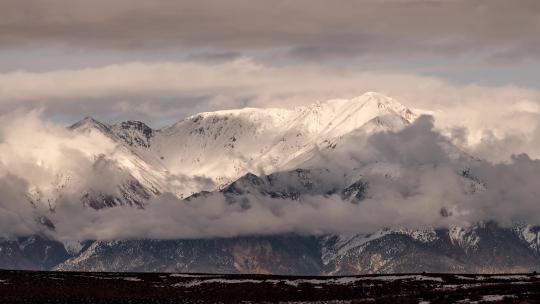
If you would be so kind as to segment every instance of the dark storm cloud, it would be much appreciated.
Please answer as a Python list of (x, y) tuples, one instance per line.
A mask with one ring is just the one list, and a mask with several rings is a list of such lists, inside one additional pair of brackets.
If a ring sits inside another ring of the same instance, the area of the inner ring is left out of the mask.
[(352, 55), (390, 53), (411, 53), (415, 52), (445, 54), (453, 54), (471, 51), (482, 51), (497, 58), (537, 56), (540, 43), (538, 35), (540, 28), (540, 2), (533, 0), (506, 1), (502, 0), (466, 1), (409, 1), (405, 0), (383, 1), (325, 1), (321, 0), (271, 1), (252, 1), (244, 0), (222, 1), (155, 1), (127, 0), (107, 1), (103, 0), (89, 1), (50, 0), (39, 1), (18, 0), (0, 2), (0, 45), (5, 48), (27, 45), (61, 44), (84, 48), (109, 49), (131, 49), (172, 47), (185, 48), (210, 48), (234, 50), (277, 48), (288, 49), (294, 55), (316, 58), (337, 55)]

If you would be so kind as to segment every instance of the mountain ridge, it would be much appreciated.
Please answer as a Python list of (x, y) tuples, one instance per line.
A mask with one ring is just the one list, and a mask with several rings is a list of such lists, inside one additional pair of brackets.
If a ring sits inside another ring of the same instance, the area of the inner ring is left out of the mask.
[[(200, 191), (214, 190), (228, 184), (250, 171), (260, 174), (275, 172), (306, 152), (346, 133), (367, 126), (366, 132), (396, 131), (411, 123), (417, 117), (413, 112), (393, 99), (373, 92), (369, 92), (361, 96), (348, 100), (344, 99), (330, 100), (325, 103), (317, 103), (291, 110), (246, 108), (238, 110), (228, 110), (195, 114), (169, 126), (154, 130), (142, 122), (136, 121), (127, 121), (109, 125), (88, 117), (72, 125), (70, 129), (76, 132), (100, 132), (124, 148), (127, 154), (133, 154), (130, 163), (145, 164), (153, 181), (144, 183), (152, 185), (153, 193), (171, 192), (181, 198)], [(178, 175), (182, 177), (200, 177), (209, 179), (210, 188), (195, 184), (189, 187), (166, 187), (166, 180)], [(125, 164), (127, 170), (133, 165)], [(141, 173), (131, 175), (141, 176)]]
[[(106, 189), (90, 188), (75, 194), (83, 205), (94, 209), (126, 207), (144, 210), (156, 198), (169, 192), (181, 203), (197, 204), (202, 200), (219, 197), (238, 210), (249, 210), (257, 199), (275, 205), (272, 210), (279, 213), (278, 204), (309, 204), (313, 198), (338, 199), (348, 204), (361, 205), (387, 187), (393, 187), (400, 170), (392, 160), (384, 159), (374, 147), (381, 134), (395, 146), (397, 137), (410, 135), (408, 129), (427, 122), (413, 111), (393, 99), (373, 92), (351, 99), (337, 99), (288, 110), (247, 108), (195, 114), (169, 126), (154, 130), (143, 122), (131, 121), (108, 124), (87, 117), (69, 127), (70, 132), (83, 134), (96, 133), (113, 143), (113, 148), (98, 150), (90, 155), (94, 170), (114, 175), (113, 182)], [(246, 272), (293, 274), (348, 274), (432, 271), (439, 272), (513, 272), (540, 268), (538, 228), (523, 224), (503, 228), (493, 223), (478, 223), (469, 227), (452, 226), (447, 228), (421, 227), (389, 227), (366, 233), (322, 233), (311, 235), (290, 233), (183, 239), (67, 240), (60, 242), (44, 234), (36, 236), (0, 241), (0, 264), (32, 269), (120, 271)], [(447, 146), (436, 148), (445, 157), (460, 160), (452, 171), (464, 196), (481, 194), (488, 187), (466, 167), (473, 159), (448, 142), (442, 142)], [(71, 189), (71, 172), (64, 172), (58, 198)], [(437, 166), (437, 159), (428, 159), (427, 163), (421, 161), (408, 164), (418, 170)], [(453, 210), (433, 204), (442, 217), (450, 217)], [(403, 158), (398, 147), (392, 147), (399, 159)], [(54, 223), (45, 217), (44, 222), (54, 229)], [(48, 255), (48, 248), (54, 248), (54, 254)]]

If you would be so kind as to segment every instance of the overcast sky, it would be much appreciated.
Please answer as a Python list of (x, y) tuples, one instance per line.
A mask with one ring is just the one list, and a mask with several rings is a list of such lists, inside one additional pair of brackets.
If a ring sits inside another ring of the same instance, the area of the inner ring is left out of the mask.
[[(533, 0), (446, 1), (432, 0), (401, 0), (329, 1), (315, 0), (275, 1), (241, 0), (223, 1), (105, 0), (83, 1), (59, 0), (6, 0), (0, 2), (0, 111), (4, 113), (19, 109), (42, 108), (46, 118), (68, 123), (89, 115), (107, 121), (141, 119), (158, 128), (195, 112), (248, 106), (295, 106), (333, 97), (349, 97), (376, 90), (393, 96), (410, 106), (439, 110), (472, 97), (461, 92), (474, 85), (483, 92), (473, 98), (504, 94), (506, 103), (538, 103), (537, 92), (540, 88), (540, 2)], [(429, 86), (433, 84), (456, 91), (441, 106), (438, 91)], [(410, 90), (405, 90), (402, 83), (395, 82), (405, 76)]]

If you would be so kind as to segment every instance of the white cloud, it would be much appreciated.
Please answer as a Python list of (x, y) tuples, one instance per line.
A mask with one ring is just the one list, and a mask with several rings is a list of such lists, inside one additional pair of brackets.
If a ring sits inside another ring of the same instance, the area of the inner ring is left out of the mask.
[[(356, 204), (342, 199), (339, 194), (308, 194), (299, 201), (287, 199), (271, 199), (267, 196), (248, 194), (236, 197), (235, 203), (220, 193), (183, 201), (171, 194), (165, 194), (149, 201), (144, 210), (131, 207), (119, 207), (96, 210), (81, 204), (80, 194), (90, 188), (110, 194), (121, 176), (101, 166), (103, 153), (114, 153), (114, 146), (107, 138), (93, 133), (73, 133), (58, 125), (41, 122), (37, 112), (27, 114), (18, 113), (0, 117), (0, 191), (0, 230), (4, 236), (43, 232), (64, 240), (143, 238), (192, 238), (293, 232), (304, 233), (340, 233), (367, 232), (386, 227), (446, 226), (450, 224), (466, 224), (484, 220), (494, 220), (506, 224), (516, 221), (536, 222), (534, 215), (540, 211), (537, 201), (540, 161), (522, 155), (502, 164), (449, 158), (444, 149), (449, 140), (435, 131), (431, 120), (427, 117), (420, 118), (414, 125), (397, 133), (379, 133), (364, 139), (353, 137), (340, 143), (335, 159), (324, 158), (323, 165), (337, 171), (322, 178), (325, 185), (347, 185), (341, 178), (341, 168), (362, 168), (362, 176), (368, 183), (368, 192), (365, 199)], [(46, 195), (54, 195), (56, 189), (50, 188), (61, 174), (68, 174), (76, 186), (59, 197), (52, 213), (45, 200), (32, 206), (30, 192), (37, 187)], [(470, 180), (463, 180), (457, 172), (468, 167), (473, 177), (486, 184), (486, 189), (470, 196)], [(55, 231), (49, 231), (37, 221), (42, 216), (47, 216), (55, 225)], [(443, 208), (453, 215), (447, 217), (440, 214)], [(385, 168), (394, 168), (390, 176)], [(341, 166), (335, 165), (332, 161), (340, 162)]]
[(67, 113), (80, 117), (95, 113), (115, 117), (142, 117), (154, 123), (158, 121), (178, 121), (186, 114), (204, 110), (215, 110), (247, 106), (264, 107), (289, 107), (308, 104), (318, 100), (356, 96), (368, 91), (378, 91), (395, 98), (409, 107), (429, 110), (437, 118), (436, 125), (449, 134), (452, 128), (465, 127), (469, 131), (462, 145), (477, 144), (482, 138), (488, 136), (500, 140), (510, 136), (522, 138), (526, 142), (520, 145), (521, 150), (510, 149), (503, 155), (483, 155), (497, 160), (508, 159), (510, 153), (528, 152), (533, 157), (540, 156), (539, 147), (528, 143), (537, 135), (534, 131), (539, 121), (540, 91), (508, 85), (504, 86), (457, 85), (432, 77), (376, 71), (358, 71), (352, 68), (334, 68), (311, 65), (270, 66), (245, 58), (221, 63), (195, 62), (130, 63), (78, 70), (64, 70), (35, 73), (21, 71), (17, 72), (0, 74), (0, 108), (6, 109), (21, 107), (31, 108), (40, 105), (56, 115)]

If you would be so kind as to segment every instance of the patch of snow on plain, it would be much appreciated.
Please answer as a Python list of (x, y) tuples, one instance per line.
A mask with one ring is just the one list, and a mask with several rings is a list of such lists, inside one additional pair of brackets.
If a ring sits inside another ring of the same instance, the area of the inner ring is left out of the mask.
[(199, 274), (181, 273), (173, 273), (175, 274), (170, 274), (169, 277), (182, 277), (186, 278), (201, 277), (210, 277), (215, 275), (209, 274)]
[(252, 283), (260, 283), (264, 281), (249, 279), (221, 279), (215, 278), (217, 279), (199, 280), (195, 280), (191, 282), (187, 283), (180, 283), (174, 284), (171, 286), (176, 287), (191, 287), (200, 285), (205, 284), (211, 284), (215, 283), (220, 284), (231, 284)]
[(532, 277), (531, 276), (525, 275), (494, 275), (496, 276), (491, 276), (488, 278), (503, 280), (528, 280)]
[(433, 277), (421, 275), (390, 275), (388, 276), (351, 277), (320, 279), (267, 279), (263, 280), (245, 279), (231, 279), (223, 278), (201, 279), (186, 283), (179, 283), (171, 285), (174, 287), (190, 287), (205, 284), (210, 284), (214, 283), (223, 284), (260, 283), (285, 284), (297, 287), (301, 284), (322, 285), (320, 284), (339, 285), (350, 285), (358, 282), (373, 281), (389, 281), (408, 280), (423, 281), (444, 282), (441, 277)]
[(500, 295), (484, 295), (482, 299), (483, 301), (490, 302), (501, 301), (506, 297), (510, 297), (514, 298), (516, 296)]
[(459, 275), (455, 275), (454, 277), (458, 279), (467, 280), (483, 280), (486, 278), (482, 276), (477, 276), (471, 277)]
[(144, 280), (134, 277), (127, 277), (123, 278), (126, 281), (128, 281), (139, 282)]

